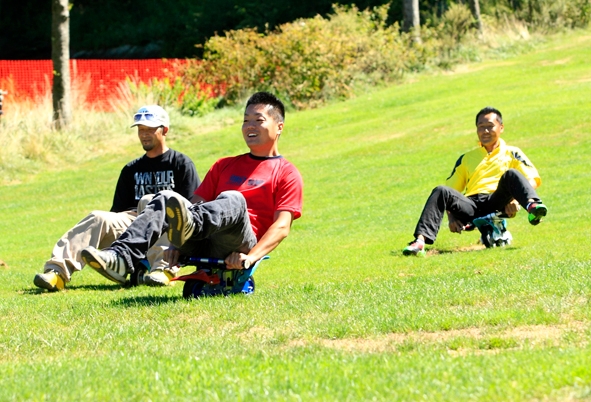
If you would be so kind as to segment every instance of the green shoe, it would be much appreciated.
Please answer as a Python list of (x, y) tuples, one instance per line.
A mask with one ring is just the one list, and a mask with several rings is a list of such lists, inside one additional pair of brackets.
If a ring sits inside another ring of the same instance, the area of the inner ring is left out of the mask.
[(537, 225), (541, 222), (543, 217), (547, 215), (548, 210), (546, 206), (540, 202), (533, 202), (528, 205), (527, 212), (528, 210), (528, 220), (531, 225)]
[(403, 249), (403, 255), (408, 256), (415, 255), (413, 256), (425, 257), (426, 253), (424, 249), (425, 244), (423, 241), (415, 240), (411, 242), (410, 242), (408, 246)]

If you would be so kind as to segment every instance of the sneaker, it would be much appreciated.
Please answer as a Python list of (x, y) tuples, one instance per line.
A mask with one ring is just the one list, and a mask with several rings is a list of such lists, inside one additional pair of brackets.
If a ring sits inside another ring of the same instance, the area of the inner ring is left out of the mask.
[(167, 221), (169, 226), (168, 233), (168, 239), (175, 246), (180, 247), (191, 237), (195, 229), (195, 224), (192, 215), (189, 211), (181, 195), (174, 194), (166, 201), (166, 209)]
[(144, 275), (144, 284), (151, 286), (167, 286), (173, 284), (170, 280), (176, 276), (169, 271), (159, 270), (155, 270), (155, 271), (148, 273)]
[(407, 256), (411, 256), (412, 255), (424, 257), (426, 253), (424, 249), (425, 244), (424, 242), (417, 239), (413, 240), (415, 241), (410, 242), (408, 246), (403, 249), (403, 255)]
[(529, 224), (533, 225), (537, 225), (541, 222), (543, 217), (547, 215), (548, 210), (546, 206), (540, 202), (532, 202), (527, 206)]
[(49, 291), (57, 291), (65, 289), (65, 282), (63, 278), (55, 271), (48, 271), (41, 274), (36, 274), (34, 278), (34, 285), (40, 288), (46, 289)]
[(113, 250), (104, 250), (100, 251), (92, 247), (88, 247), (81, 251), (81, 256), (84, 262), (100, 274), (110, 280), (123, 285), (127, 283), (127, 268), (123, 258)]
[(150, 265), (147, 259), (143, 259), (138, 262), (134, 267), (134, 272), (130, 274), (129, 281), (129, 285), (132, 287), (139, 286), (145, 284), (144, 279), (145, 275), (150, 271)]

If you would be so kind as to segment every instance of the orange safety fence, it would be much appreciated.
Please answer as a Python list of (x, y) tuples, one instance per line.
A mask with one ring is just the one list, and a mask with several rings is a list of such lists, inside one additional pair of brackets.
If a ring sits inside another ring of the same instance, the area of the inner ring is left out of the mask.
[[(106, 106), (110, 97), (117, 96), (118, 87), (128, 77), (137, 82), (149, 83), (153, 78), (164, 78), (174, 72), (179, 63), (184, 63), (183, 59), (145, 59), (123, 60), (103, 60), (71, 59), (70, 64), (71, 83), (84, 82), (89, 84), (85, 100), (90, 104)], [(0, 89), (8, 90), (12, 99), (19, 99), (33, 98), (48, 93), (51, 89), (53, 76), (52, 71), (53, 65), (51, 60), (0, 60)]]

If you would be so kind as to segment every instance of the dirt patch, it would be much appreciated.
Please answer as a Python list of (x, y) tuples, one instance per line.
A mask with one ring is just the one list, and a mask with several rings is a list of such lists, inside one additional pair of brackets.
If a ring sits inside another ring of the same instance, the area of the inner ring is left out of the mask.
[(546, 66), (561, 65), (567, 64), (571, 62), (572, 58), (568, 58), (557, 60), (546, 60), (541, 62), (542, 66)]
[(429, 256), (436, 255), (453, 253), (460, 252), (466, 252), (481, 251), (486, 249), (486, 247), (480, 243), (475, 244), (456, 248), (451, 250), (447, 250), (429, 249), (426, 251), (426, 255)]
[(532, 346), (540, 344), (559, 344), (568, 333), (583, 333), (589, 329), (589, 324), (582, 322), (573, 322), (568, 324), (552, 325), (541, 325), (523, 326), (500, 330), (492, 328), (470, 328), (446, 331), (428, 332), (417, 331), (402, 334), (398, 333), (388, 334), (384, 336), (369, 338), (329, 339), (321, 339), (309, 341), (295, 340), (290, 343), (289, 347), (301, 347), (314, 344), (329, 348), (353, 352), (369, 353), (392, 352), (396, 351), (403, 345), (408, 343), (425, 344), (442, 344), (457, 339), (468, 338), (468, 340), (481, 341), (492, 340), (510, 341), (513, 347), (500, 347), (488, 346), (484, 348), (469, 348), (447, 349), (451, 354), (462, 354), (478, 352), (483, 353), (497, 353), (501, 350), (522, 348), (526, 344)]

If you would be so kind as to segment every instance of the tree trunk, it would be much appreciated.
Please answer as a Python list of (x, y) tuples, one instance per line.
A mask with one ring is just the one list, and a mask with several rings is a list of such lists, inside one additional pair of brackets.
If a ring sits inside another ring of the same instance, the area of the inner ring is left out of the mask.
[(53, 73), (53, 86), (52, 90), (53, 108), (53, 119), (54, 127), (58, 129), (64, 128), (70, 121), (72, 116), (71, 107), (71, 99), (70, 95), (71, 89), (69, 59), (70, 61), (69, 46), (69, 9), (68, 0), (52, 0), (52, 51)]
[(482, 21), (480, 13), (479, 0), (469, 0), (469, 3), (470, 9), (474, 18), (476, 22), (476, 26), (479, 32), (480, 33), (484, 32), (483, 31)]
[(403, 0), (403, 24), (402, 28), (404, 32), (410, 32), (412, 37), (415, 43), (421, 43), (420, 32), (419, 4), (418, 0)]

